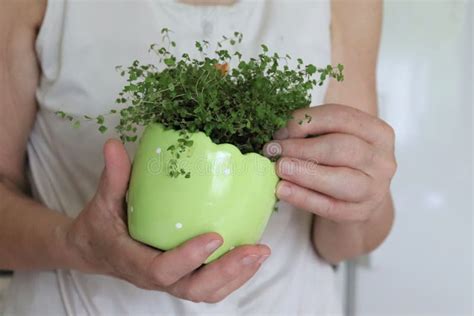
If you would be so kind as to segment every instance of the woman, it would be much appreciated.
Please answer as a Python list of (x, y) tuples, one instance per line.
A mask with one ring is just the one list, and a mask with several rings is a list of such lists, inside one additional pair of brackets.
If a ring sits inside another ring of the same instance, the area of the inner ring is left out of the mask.
[[(221, 1), (144, 1), (124, 2), (56, 0), (7, 1), (0, 13), (1, 70), (0, 163), (0, 268), (16, 270), (7, 298), (6, 315), (119, 314), (232, 314), (333, 315), (340, 312), (331, 264), (369, 252), (378, 246), (390, 231), (394, 213), (388, 188), (395, 169), (393, 129), (376, 117), (375, 67), (380, 34), (381, 1)], [(330, 84), (313, 92), (313, 105), (325, 104), (311, 109), (312, 123), (300, 125), (296, 123), (300, 113), (274, 136), (282, 151), (276, 170), (281, 179), (276, 195), (283, 201), (279, 212), (272, 217), (261, 244), (238, 247), (212, 264), (200, 267), (205, 260), (223, 241), (215, 232), (201, 235), (168, 252), (160, 252), (133, 241), (125, 229), (123, 206), (131, 164), (124, 148), (117, 140), (108, 140), (103, 149), (105, 167), (100, 152), (104, 138), (91, 129), (73, 130), (53, 114), (58, 109), (77, 114), (107, 112), (123, 82), (111, 69), (134, 59), (150, 61), (145, 49), (159, 38), (159, 30), (165, 26), (174, 30), (179, 50), (191, 50), (195, 39), (213, 40), (237, 30), (246, 36), (240, 50), (248, 55), (256, 54), (261, 42), (276, 51), (302, 57), (306, 62), (320, 65), (340, 63), (345, 65), (345, 82)], [(30, 184), (33, 198), (27, 193)]]

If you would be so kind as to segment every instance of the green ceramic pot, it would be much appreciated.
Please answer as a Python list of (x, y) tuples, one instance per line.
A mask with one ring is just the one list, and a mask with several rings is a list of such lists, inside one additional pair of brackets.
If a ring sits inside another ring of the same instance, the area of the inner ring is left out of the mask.
[(278, 179), (274, 169), (274, 163), (265, 157), (255, 153), (243, 154), (234, 146), (229, 144), (215, 144), (202, 132), (191, 134), (192, 146), (179, 160), (180, 167), (191, 173), (190, 179), (183, 176), (176, 178), (169, 176), (168, 162), (171, 156), (167, 149), (170, 145), (176, 144), (180, 134), (176, 131), (165, 129), (159, 124), (152, 124), (147, 127), (142, 135), (134, 161), (128, 196), (128, 218), (129, 232), (134, 239), (162, 250), (169, 250), (198, 235), (208, 232), (217, 232), (224, 238), (224, 244), (207, 260), (209, 262), (219, 257), (234, 247), (245, 244), (254, 244), (260, 239), (276, 203), (275, 190)]

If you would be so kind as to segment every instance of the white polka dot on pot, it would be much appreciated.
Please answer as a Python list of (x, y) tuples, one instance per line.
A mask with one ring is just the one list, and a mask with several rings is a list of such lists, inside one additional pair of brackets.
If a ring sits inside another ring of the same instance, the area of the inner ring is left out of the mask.
[(155, 151), (157, 153), (155, 154), (160, 154), (161, 152), (161, 148), (159, 147), (157, 147)]
[(181, 229), (183, 226), (183, 224), (178, 222), (178, 223), (175, 224), (176, 229)]
[(230, 175), (231, 172), (230, 168), (225, 168), (223, 171), (224, 175)]

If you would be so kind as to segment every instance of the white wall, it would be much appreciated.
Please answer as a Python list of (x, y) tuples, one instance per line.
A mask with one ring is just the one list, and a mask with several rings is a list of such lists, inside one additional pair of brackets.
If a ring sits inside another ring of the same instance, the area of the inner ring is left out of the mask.
[(395, 127), (397, 134), (397, 151), (399, 170), (393, 184), (393, 191), (397, 212), (395, 226), (387, 242), (370, 257), (370, 268), (358, 267), (356, 274), (354, 315), (472, 315), (472, 252), (472, 213), (473, 209), (472, 164), (473, 145), (472, 126), (472, 4), (467, 1), (399, 1), (386, 2), (383, 35), (379, 67), (379, 88), (381, 115)]

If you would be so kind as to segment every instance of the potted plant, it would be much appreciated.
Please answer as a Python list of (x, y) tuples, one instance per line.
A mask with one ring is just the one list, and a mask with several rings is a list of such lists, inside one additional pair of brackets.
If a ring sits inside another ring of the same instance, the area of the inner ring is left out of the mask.
[[(171, 51), (177, 45), (170, 37), (170, 31), (165, 28), (162, 32), (162, 44), (151, 44), (150, 51), (157, 54), (158, 64), (142, 64), (136, 60), (127, 68), (116, 68), (127, 81), (116, 101), (121, 107), (109, 114), (121, 116), (116, 130), (124, 142), (137, 141), (138, 127), (145, 126), (134, 160), (127, 200), (128, 228), (132, 238), (162, 250), (169, 250), (197, 235), (211, 231), (221, 234), (225, 242), (207, 261), (212, 261), (238, 245), (256, 243), (260, 238), (276, 203), (275, 190), (278, 179), (272, 161), (260, 154), (264, 144), (271, 140), (273, 133), (285, 125), (294, 110), (309, 106), (311, 90), (330, 76), (341, 81), (343, 66), (319, 68), (311, 64), (306, 65), (298, 58), (293, 69), (289, 64), (292, 57), (269, 53), (269, 49), (264, 44), (258, 57), (245, 60), (240, 52), (230, 53), (224, 46), (235, 48), (244, 38), (238, 31), (218, 42), (212, 56), (208, 54), (210, 42), (204, 41), (194, 43), (201, 58), (192, 58), (186, 52), (177, 58)], [(99, 131), (105, 132), (104, 115), (93, 118), (85, 116), (86, 120), (95, 120), (99, 125)], [(73, 118), (63, 112), (58, 112), (62, 117)]]

